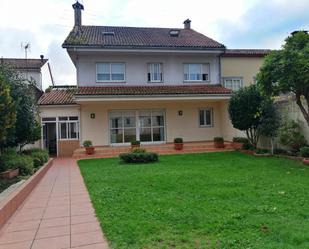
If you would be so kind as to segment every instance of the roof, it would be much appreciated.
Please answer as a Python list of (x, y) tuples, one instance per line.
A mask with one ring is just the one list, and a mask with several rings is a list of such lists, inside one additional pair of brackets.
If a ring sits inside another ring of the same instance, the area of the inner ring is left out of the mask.
[(0, 62), (2, 65), (3, 63), (11, 65), (13, 68), (18, 69), (38, 70), (40, 70), (43, 65), (49, 60), (45, 59), (29, 59), (11, 58), (2, 58), (1, 57)]
[(226, 57), (263, 57), (269, 54), (272, 50), (268, 49), (226, 49), (224, 54), (221, 56)]
[[(156, 28), (130, 27), (106, 26), (81, 26), (81, 31), (77, 32), (73, 29), (69, 34), (63, 44), (63, 48), (76, 47), (80, 47), (111, 48), (115, 48), (142, 49), (140, 48), (155, 49), (162, 48), (169, 49), (175, 49), (179, 48), (184, 49), (223, 49), (224, 45), (206, 36), (191, 29)], [(170, 36), (170, 30), (179, 30), (179, 37), (174, 37)]]
[(73, 97), (90, 96), (119, 96), (163, 96), (175, 96), (198, 95), (225, 95), (231, 94), (231, 90), (225, 88), (220, 85), (199, 85), (177, 86), (124, 86), (90, 87), (83, 87), (63, 89), (55, 89), (45, 93), (41, 97), (38, 102), (39, 105), (65, 105), (76, 104)]

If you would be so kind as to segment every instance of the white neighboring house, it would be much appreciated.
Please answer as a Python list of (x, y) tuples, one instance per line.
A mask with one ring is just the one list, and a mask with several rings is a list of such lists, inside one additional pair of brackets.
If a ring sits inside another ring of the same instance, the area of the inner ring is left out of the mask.
[(21, 74), (22, 77), (26, 80), (31, 81), (35, 81), (38, 90), (42, 92), (42, 75), (41, 70), (48, 60), (41, 56), (41, 58), (39, 59), (32, 59), (12, 58), (0, 58), (0, 63), (3, 64), (7, 64), (9, 65)]

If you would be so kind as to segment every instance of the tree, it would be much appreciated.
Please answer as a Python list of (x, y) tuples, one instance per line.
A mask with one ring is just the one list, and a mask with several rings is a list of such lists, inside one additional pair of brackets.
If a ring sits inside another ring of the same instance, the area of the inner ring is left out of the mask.
[(12, 128), (13, 128), (15, 124), (16, 118), (15, 106), (14, 105), (13, 100), (10, 94), (10, 90), (9, 86), (5, 81), (2, 75), (0, 73), (0, 147), (3, 148), (3, 146), (2, 145), (6, 143), (7, 139), (8, 131)]
[(9, 130), (5, 147), (12, 147), (19, 146), (21, 151), (22, 147), (29, 143), (33, 143), (41, 138), (41, 129), (39, 124), (37, 120), (38, 116), (38, 112), (37, 110), (35, 92), (33, 83), (26, 81), (16, 72), (10, 68), (5, 65), (0, 65), (0, 72), (6, 80), (10, 86), (11, 92), (11, 96), (14, 101), (15, 106), (16, 110), (16, 122), (14, 127)]
[(258, 128), (259, 132), (259, 134), (264, 136), (270, 138), (271, 146), (271, 152), (273, 155), (273, 140), (276, 135), (277, 135), (279, 127), (280, 127), (280, 118), (278, 112), (277, 112), (272, 100), (267, 98), (262, 102), (261, 106), (261, 110), (260, 123)]
[(256, 148), (260, 135), (263, 135), (271, 138), (271, 139), (275, 136), (277, 131), (279, 127), (279, 118), (276, 111), (272, 100), (269, 98), (261, 94), (256, 85), (251, 85), (251, 86), (243, 88), (233, 94), (230, 101), (228, 109), (233, 126), (235, 128), (245, 132), (250, 143)]
[[(309, 34), (305, 31), (299, 31), (294, 33), (285, 39), (285, 44), (283, 45), (281, 50), (271, 52), (266, 58), (257, 76), (257, 81), (260, 88), (261, 86), (262, 91), (268, 95), (273, 96), (283, 93), (295, 93), (296, 102), (300, 109), (309, 127)], [(306, 103), (302, 100), (306, 100)]]

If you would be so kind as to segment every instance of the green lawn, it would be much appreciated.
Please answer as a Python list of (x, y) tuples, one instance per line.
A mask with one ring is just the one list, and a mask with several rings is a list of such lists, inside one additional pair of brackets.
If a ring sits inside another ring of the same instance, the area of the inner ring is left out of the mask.
[(259, 158), (235, 152), (160, 156), (160, 162), (152, 164), (132, 165), (120, 164), (118, 158), (85, 160), (79, 161), (79, 165), (104, 232), (112, 247), (125, 249), (136, 248), (152, 249), (157, 248), (249, 248), (278, 248), (282, 249), (297, 248), (309, 248), (309, 167), (304, 166), (300, 163), (285, 159), (271, 158)]

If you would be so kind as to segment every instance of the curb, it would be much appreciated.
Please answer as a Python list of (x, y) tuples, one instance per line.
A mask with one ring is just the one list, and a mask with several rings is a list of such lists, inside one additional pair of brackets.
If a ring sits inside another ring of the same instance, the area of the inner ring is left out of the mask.
[(28, 179), (18, 188), (9, 195), (8, 194), (7, 198), (0, 203), (0, 230), (3, 226), (9, 219), (29, 195), (34, 188), (53, 164), (53, 160), (52, 158), (44, 165), (33, 175)]

